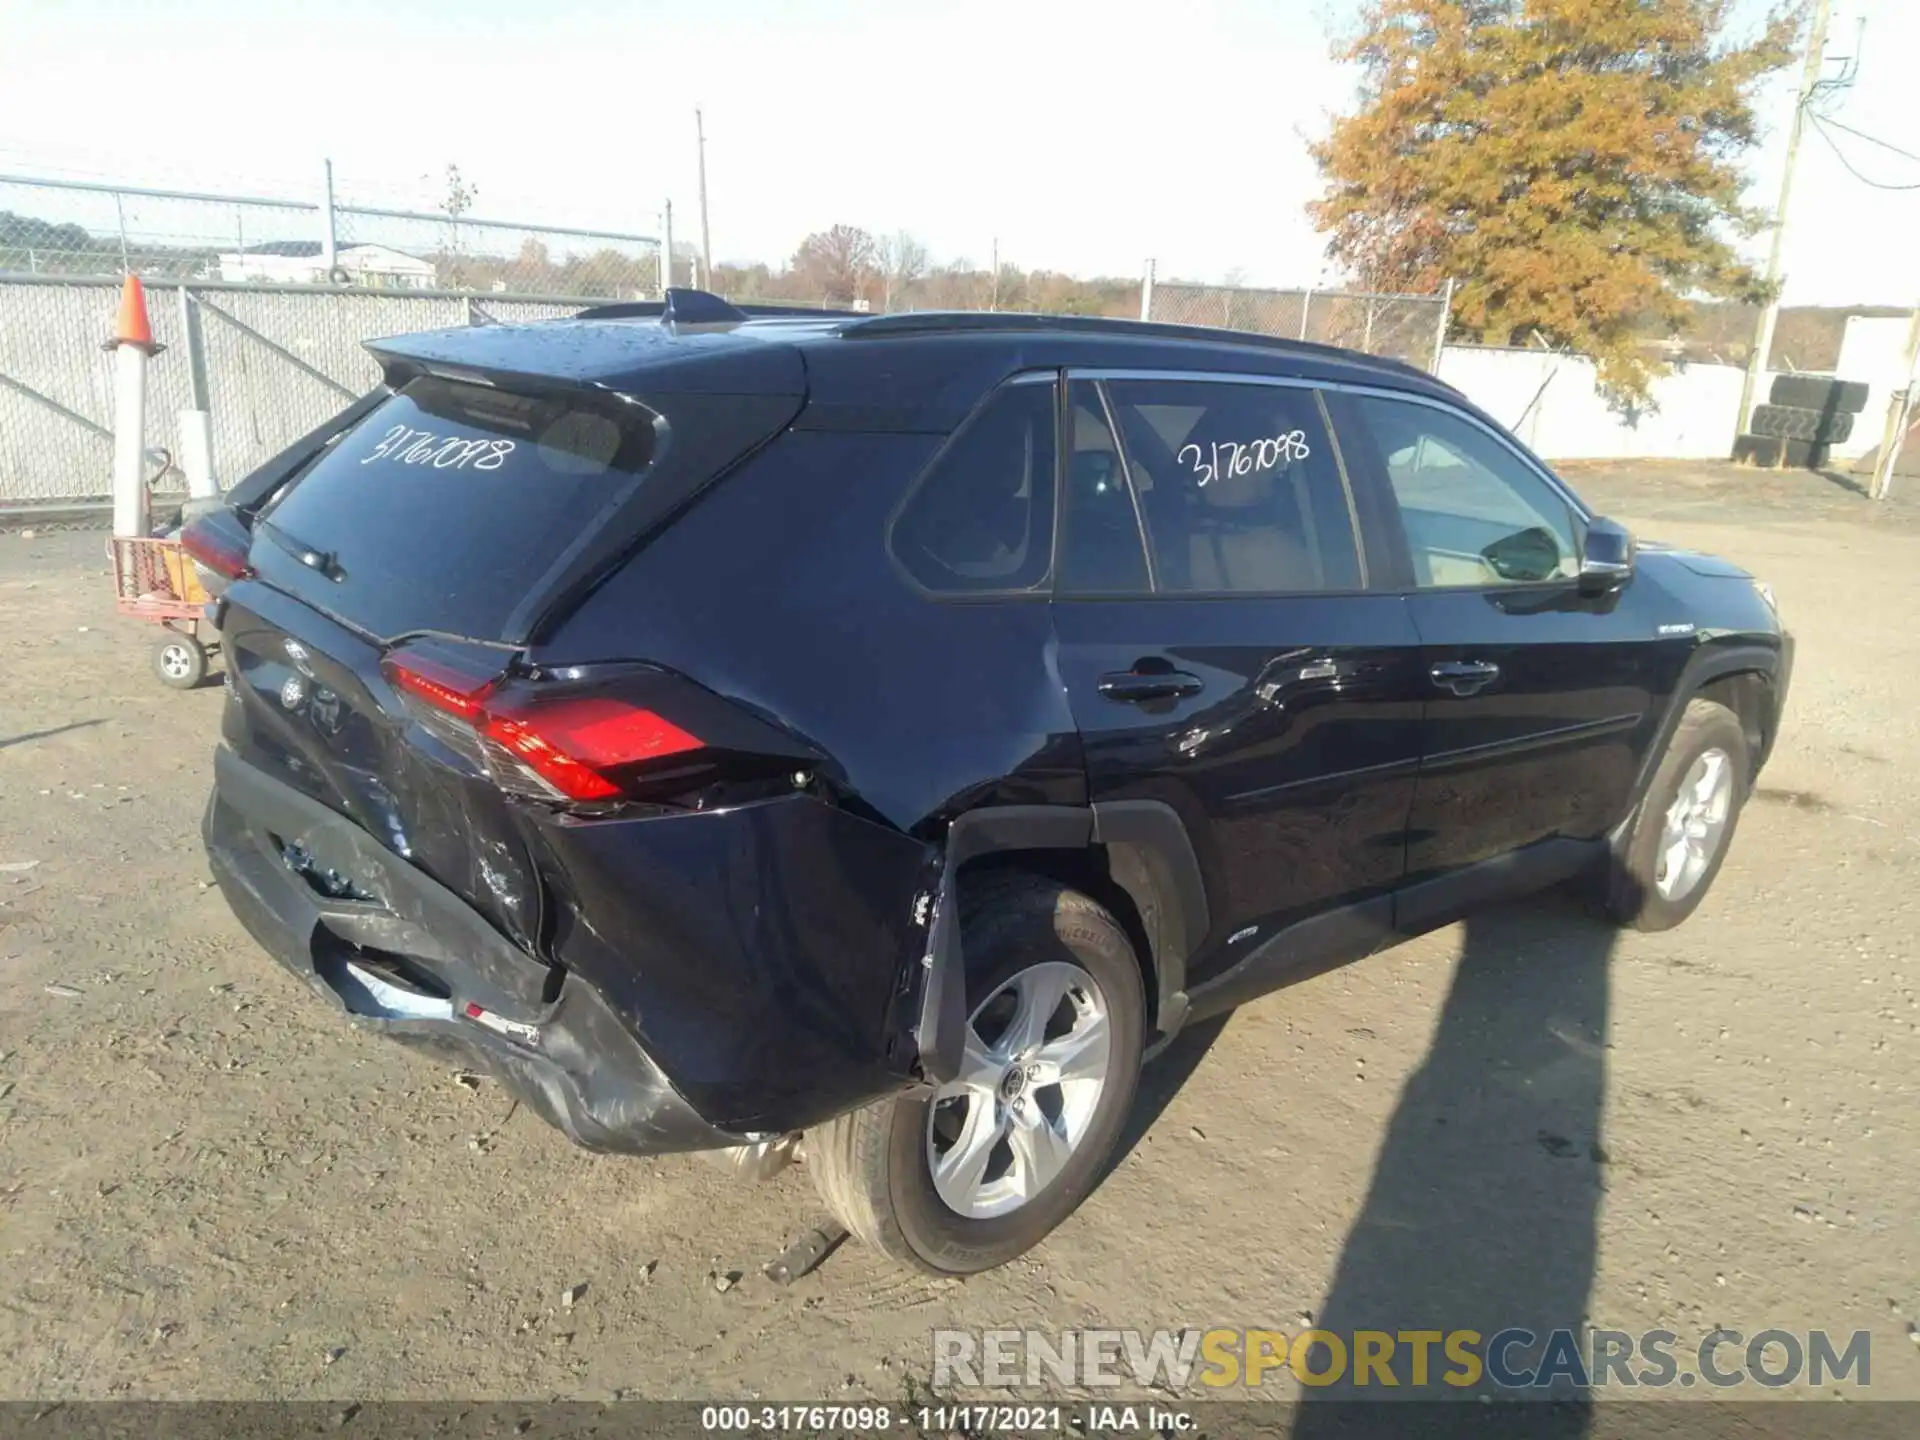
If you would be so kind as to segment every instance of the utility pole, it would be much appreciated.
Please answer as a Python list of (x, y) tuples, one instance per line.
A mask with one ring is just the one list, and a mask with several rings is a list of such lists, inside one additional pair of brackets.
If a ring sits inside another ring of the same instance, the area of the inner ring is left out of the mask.
[(704, 130), (702, 111), (698, 106), (695, 111), (698, 146), (698, 192), (701, 233), (701, 263), (704, 288), (711, 290), (713, 284), (712, 265), (712, 254), (708, 221), (708, 210)]
[[(1769, 287), (1778, 285), (1788, 211), (1798, 152), (1806, 122), (1807, 106), (1820, 79), (1832, 0), (1817, 0), (1809, 35), (1801, 83), (1797, 92), (1788, 141), (1780, 193), (1775, 215), (1765, 279)], [(1778, 317), (1778, 300), (1774, 298), (1767, 300), (1759, 322), (1742, 389), (1738, 421), (1738, 430), (1745, 434), (1753, 409), (1760, 380), (1767, 367)]]

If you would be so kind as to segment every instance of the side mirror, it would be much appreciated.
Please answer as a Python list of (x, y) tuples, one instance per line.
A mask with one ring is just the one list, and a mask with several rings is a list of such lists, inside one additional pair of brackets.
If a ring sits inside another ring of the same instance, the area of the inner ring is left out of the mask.
[(1636, 561), (1636, 543), (1631, 533), (1622, 524), (1603, 517), (1596, 517), (1588, 526), (1585, 534), (1577, 585), (1582, 594), (1599, 595), (1620, 589), (1632, 578)]

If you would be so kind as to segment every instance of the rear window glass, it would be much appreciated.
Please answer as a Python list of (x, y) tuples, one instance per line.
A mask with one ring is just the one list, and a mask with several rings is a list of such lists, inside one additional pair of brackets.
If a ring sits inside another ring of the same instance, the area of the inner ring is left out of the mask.
[(539, 396), (513, 394), (478, 384), (424, 378), (412, 383), (332, 444), (266, 513), (251, 558), (262, 577), (383, 638), (414, 630), (434, 630), (483, 639), (502, 638), (506, 621), (570, 548), (627, 496), (653, 456), (652, 414), (607, 397), (570, 392)]

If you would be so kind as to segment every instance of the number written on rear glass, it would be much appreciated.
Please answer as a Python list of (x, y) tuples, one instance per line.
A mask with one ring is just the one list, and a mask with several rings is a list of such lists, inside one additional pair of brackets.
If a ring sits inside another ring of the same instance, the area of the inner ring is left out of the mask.
[(470, 439), (443, 436), (396, 424), (386, 432), (371, 452), (360, 461), (362, 465), (384, 460), (397, 464), (430, 465), (437, 469), (462, 468), (489, 471), (499, 469), (517, 446), (517, 441), (502, 439)]

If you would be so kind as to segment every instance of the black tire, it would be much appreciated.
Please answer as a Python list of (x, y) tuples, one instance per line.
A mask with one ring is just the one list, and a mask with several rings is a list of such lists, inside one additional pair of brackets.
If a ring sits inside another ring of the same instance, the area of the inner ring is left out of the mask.
[(1764, 404), (1755, 408), (1751, 423), (1751, 433), (1757, 436), (1790, 439), (1826, 444), (1843, 442), (1850, 437), (1854, 416), (1846, 413), (1828, 414), (1823, 411), (1793, 407)]
[(155, 673), (163, 684), (175, 689), (191, 690), (203, 683), (208, 672), (208, 658), (206, 649), (195, 637), (169, 632), (152, 650), (152, 659)]
[(1857, 414), (1863, 412), (1869, 397), (1869, 387), (1863, 382), (1840, 381), (1829, 377), (1808, 375), (1778, 375), (1772, 382), (1768, 398), (1773, 405), (1800, 408), (1835, 414)]
[(937, 1275), (966, 1275), (997, 1267), (1033, 1247), (1074, 1211), (1101, 1177), (1133, 1101), (1144, 1044), (1145, 1013), (1140, 966), (1124, 929), (1106, 909), (1084, 894), (1025, 873), (1007, 873), (967, 888), (960, 910), (962, 948), (968, 965), (968, 1014), (1020, 972), (1045, 961), (1069, 961), (1094, 979), (1106, 1002), (1110, 1036), (1106, 1077), (1086, 1132), (1053, 1181), (1018, 1209), (990, 1218), (971, 1218), (947, 1206), (935, 1188), (927, 1151), (933, 1092), (924, 1088), (853, 1111), (807, 1133), (804, 1156), (823, 1201), (855, 1237), (897, 1261)]
[(1733, 458), (1736, 462), (1767, 468), (1795, 467), (1813, 469), (1825, 468), (1829, 458), (1829, 448), (1826, 444), (1744, 434), (1736, 438)]
[[(1719, 703), (1699, 698), (1690, 702), (1655, 773), (1645, 797), (1609, 867), (1605, 906), (1615, 921), (1647, 932), (1674, 928), (1689, 917), (1709, 891), (1730, 848), (1751, 775), (1745, 732), (1733, 712)], [(1703, 873), (1684, 893), (1668, 898), (1658, 888), (1659, 855), (1667, 817), (1694, 762), (1715, 748), (1727, 754), (1732, 768), (1729, 808), (1714, 851)]]

